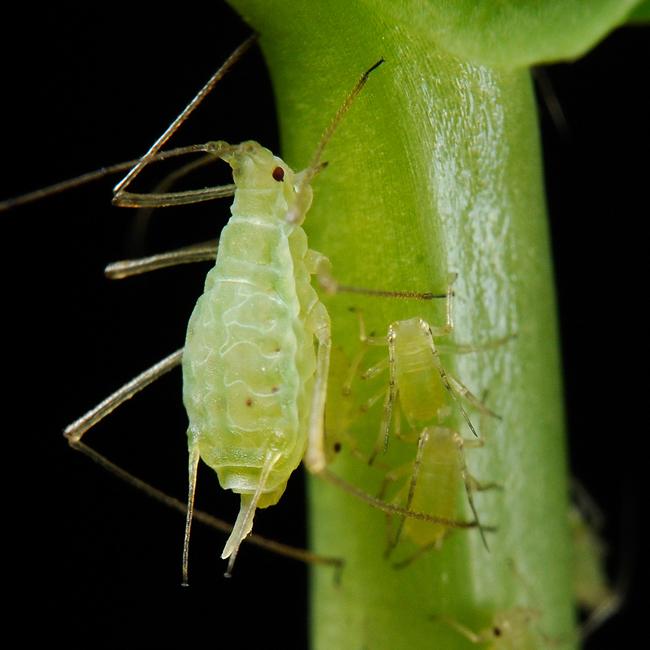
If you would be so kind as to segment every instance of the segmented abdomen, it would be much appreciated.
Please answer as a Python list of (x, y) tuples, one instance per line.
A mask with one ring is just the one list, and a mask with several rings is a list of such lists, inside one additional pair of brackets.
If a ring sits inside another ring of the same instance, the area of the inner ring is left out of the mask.
[(311, 381), (305, 374), (305, 355), (313, 357), (313, 343), (300, 318), (300, 305), (296, 290), (294, 262), (290, 249), (287, 228), (284, 224), (266, 221), (250, 216), (233, 216), (221, 235), (217, 262), (206, 278), (205, 290), (197, 304), (190, 320), (183, 361), (184, 377), (184, 400), (190, 421), (189, 432), (190, 446), (198, 442), (201, 458), (218, 473), (222, 487), (241, 493), (254, 491), (258, 484), (259, 472), (269, 451), (282, 453), (267, 482), (268, 492), (284, 490), (284, 484), (303, 456), (305, 444), (304, 389)]
[(409, 320), (399, 321), (392, 325), (395, 335), (395, 379), (399, 388), (401, 409), (410, 426), (416, 428), (434, 423), (439, 420), (449, 402), (449, 396), (441, 380), (439, 371), (435, 365), (433, 356), (435, 349), (428, 331), (422, 327), (423, 321), (417, 317)]
[[(422, 456), (416, 488), (411, 505), (411, 509), (454, 521), (458, 518), (458, 504), (462, 481), (458, 447), (454, 439), (452, 431), (441, 427), (430, 427)], [(448, 533), (448, 528), (441, 524), (433, 524), (408, 518), (405, 522), (405, 533), (417, 544), (425, 546), (442, 539)]]

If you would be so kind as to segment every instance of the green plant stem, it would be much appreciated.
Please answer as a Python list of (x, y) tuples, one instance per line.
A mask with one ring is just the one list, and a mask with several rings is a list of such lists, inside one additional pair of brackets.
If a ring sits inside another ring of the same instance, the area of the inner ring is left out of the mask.
[[(478, 394), (487, 388), (489, 405), (503, 417), (500, 421), (481, 421), (486, 448), (467, 452), (468, 465), (479, 479), (499, 482), (504, 489), (475, 496), (483, 522), (497, 526), (487, 553), (475, 532), (458, 531), (447, 538), (442, 551), (432, 552), (398, 572), (384, 559), (385, 515), (316, 478), (310, 484), (310, 527), (314, 550), (344, 557), (347, 564), (339, 585), (327, 570), (313, 568), (313, 647), (320, 649), (472, 648), (472, 644), (431, 616), (449, 616), (476, 630), (489, 623), (492, 614), (517, 605), (538, 611), (540, 638), (570, 640), (573, 628), (567, 523), (566, 466), (555, 308), (535, 106), (529, 75), (525, 70), (501, 71), (465, 62), (422, 41), (418, 34), (380, 20), (364, 5), (351, 2), (333, 12), (318, 3), (268, 3), (251, 0), (231, 1), (258, 32), (276, 91), (284, 159), (296, 169), (307, 165), (323, 130), (360, 74), (382, 56), (387, 63), (374, 73), (325, 151), (329, 166), (314, 182), (315, 198), (306, 226), (311, 246), (329, 256), (337, 277), (346, 284), (385, 289), (443, 290), (448, 272), (457, 272), (454, 341), (476, 344), (516, 333), (518, 338), (495, 350), (446, 360), (453, 372)], [(442, 305), (340, 295), (326, 300), (332, 318), (334, 343), (350, 358), (359, 349), (358, 328), (349, 306), (362, 307), (370, 328), (381, 334), (392, 320), (418, 315), (434, 323), (441, 323)], [(344, 453), (330, 469), (374, 494), (379, 480), (355, 458)], [(364, 445), (376, 437), (380, 407), (353, 424)], [(333, 372), (330, 400), (339, 400), (341, 376)]]

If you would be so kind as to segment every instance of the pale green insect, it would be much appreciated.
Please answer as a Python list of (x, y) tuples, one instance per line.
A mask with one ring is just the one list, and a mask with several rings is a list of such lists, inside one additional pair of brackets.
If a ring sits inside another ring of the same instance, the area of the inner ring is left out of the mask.
[(522, 607), (515, 607), (494, 613), (488, 625), (478, 631), (474, 631), (455, 620), (441, 617), (440, 621), (446, 624), (471, 642), (482, 646), (487, 650), (534, 650), (555, 645), (534, 627), (534, 623), (539, 617), (539, 613), (535, 610)]
[(206, 278), (205, 289), (190, 319), (183, 357), (184, 401), (189, 417), (190, 484), (193, 492), (200, 457), (218, 473), (222, 487), (241, 494), (240, 514), (221, 557), (234, 559), (242, 539), (251, 531), (255, 509), (276, 504), (283, 493), (288, 479), (304, 456), (308, 469), (317, 472), (325, 468), (322, 433), (330, 344), (330, 318), (310, 283), (310, 275), (316, 273), (325, 258), (308, 249), (306, 235), (300, 227), (311, 204), (312, 191), (308, 181), (314, 173), (313, 167), (297, 175), (281, 160), (254, 141), (234, 146), (218, 143), (219, 156), (232, 166), (236, 190), (230, 221), (221, 233), (216, 264)]
[(589, 636), (607, 620), (616, 614), (622, 606), (624, 590), (620, 587), (615, 589), (610, 582), (605, 567), (606, 547), (598, 532), (602, 524), (602, 516), (581, 486), (577, 493), (580, 497), (581, 504), (571, 505), (568, 514), (572, 543), (573, 590), (577, 607), (584, 615), (584, 621), (580, 627), (580, 634), (583, 639)]
[[(475, 521), (479, 520), (473, 497), (473, 491), (497, 487), (494, 483), (482, 484), (472, 477), (465, 464), (464, 447), (483, 446), (483, 439), (464, 439), (447, 423), (455, 405), (459, 407), (472, 432), (476, 432), (459, 399), (464, 400), (485, 414), (497, 417), (458, 380), (446, 371), (439, 357), (439, 350), (464, 353), (501, 345), (505, 339), (482, 346), (438, 346), (434, 339), (451, 333), (453, 329), (451, 308), (452, 294), (450, 286), (447, 291), (447, 313), (445, 326), (433, 327), (420, 317), (397, 321), (389, 325), (386, 337), (368, 337), (360, 316), (361, 338), (367, 345), (387, 345), (388, 356), (361, 375), (367, 378), (389, 369), (389, 385), (385, 395), (383, 415), (378, 439), (369, 461), (373, 463), (382, 444), (386, 447), (392, 421), (399, 423), (401, 414), (406, 420), (412, 433), (397, 432), (398, 437), (408, 439), (415, 435), (417, 442), (415, 461), (386, 474), (382, 494), (390, 484), (407, 476), (411, 478), (395, 496), (406, 509), (430, 513), (450, 522), (458, 517), (458, 497), (463, 485)], [(401, 519), (388, 547), (394, 547), (403, 533), (421, 548), (418, 553), (407, 561), (432, 548), (438, 548), (453, 527), (444, 523), (421, 525), (418, 521)], [(485, 543), (484, 531), (479, 522), (478, 526)], [(394, 412), (396, 404), (399, 408), (396, 418)]]
[[(79, 447), (82, 434), (103, 415), (182, 361), (184, 382), (183, 397), (189, 419), (188, 435), (190, 483), (184, 552), (183, 573), (186, 582), (189, 537), (198, 464), (201, 459), (217, 472), (222, 487), (241, 495), (241, 510), (222, 554), (231, 570), (241, 542), (251, 532), (255, 509), (276, 504), (283, 493), (289, 477), (303, 458), (309, 471), (322, 474), (326, 465), (323, 440), (323, 422), (331, 341), (329, 316), (309, 280), (316, 273), (332, 282), (327, 257), (308, 248), (306, 235), (301, 226), (312, 203), (311, 179), (325, 166), (319, 160), (328, 139), (378, 63), (361, 77), (321, 139), (310, 166), (298, 174), (264, 147), (252, 141), (234, 145), (219, 141), (189, 148), (226, 161), (232, 168), (234, 185), (185, 192), (134, 194), (125, 190), (145, 165), (157, 158), (161, 147), (250, 43), (251, 39), (237, 50), (115, 189), (114, 204), (130, 207), (154, 207), (188, 204), (234, 194), (230, 222), (221, 232), (215, 265), (206, 278), (204, 291), (191, 315), (184, 349), (162, 361), (67, 429), (66, 436)], [(180, 250), (159, 259), (114, 264), (109, 273), (118, 278), (172, 264), (195, 261), (196, 250)]]

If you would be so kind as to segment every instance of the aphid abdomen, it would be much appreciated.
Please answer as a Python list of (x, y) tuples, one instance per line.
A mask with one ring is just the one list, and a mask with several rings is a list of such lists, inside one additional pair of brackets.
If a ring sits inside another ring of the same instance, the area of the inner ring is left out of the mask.
[(301, 410), (303, 390), (297, 363), (304, 354), (304, 328), (299, 319), (300, 307), (293, 279), (293, 263), (285, 225), (251, 216), (234, 215), (222, 233), (217, 261), (206, 280), (206, 290), (199, 300), (190, 321), (184, 358), (184, 398), (190, 421), (190, 446), (198, 444), (200, 457), (217, 472), (222, 487), (244, 494), (253, 493), (258, 487), (261, 473), (270, 452), (278, 455), (267, 479), (259, 506), (272, 505), (282, 494), (289, 476), (299, 463), (304, 452), (306, 437)]
[(391, 325), (389, 336), (393, 336), (395, 366), (394, 370), (396, 383), (399, 388), (399, 398), (402, 411), (410, 426), (415, 429), (419, 429), (447, 415), (449, 404), (448, 394), (441, 380), (440, 374), (433, 361), (432, 354), (435, 350), (432, 339), (422, 328), (420, 319), (414, 318), (409, 320), (399, 321)]
[[(424, 445), (417, 483), (410, 508), (416, 511), (426, 513), (449, 520), (458, 519), (458, 507), (462, 486), (462, 478), (458, 448), (453, 431), (440, 427), (430, 427), (422, 434), (428, 436)], [(404, 523), (404, 532), (412, 541), (421, 546), (428, 546), (442, 540), (449, 530), (446, 526), (407, 518)]]

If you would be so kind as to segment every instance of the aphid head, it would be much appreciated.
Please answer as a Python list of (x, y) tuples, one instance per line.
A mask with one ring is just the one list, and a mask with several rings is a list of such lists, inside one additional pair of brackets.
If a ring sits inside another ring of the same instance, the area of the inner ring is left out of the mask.
[(248, 190), (254, 190), (245, 199), (258, 214), (267, 214), (281, 218), (292, 224), (301, 225), (311, 205), (313, 196), (310, 181), (313, 174), (308, 170), (296, 173), (280, 158), (264, 147), (253, 141), (249, 141), (236, 145), (230, 145), (224, 142), (214, 143), (215, 153), (232, 167), (235, 186), (244, 193)]

